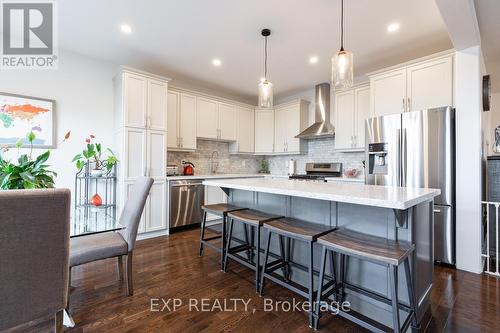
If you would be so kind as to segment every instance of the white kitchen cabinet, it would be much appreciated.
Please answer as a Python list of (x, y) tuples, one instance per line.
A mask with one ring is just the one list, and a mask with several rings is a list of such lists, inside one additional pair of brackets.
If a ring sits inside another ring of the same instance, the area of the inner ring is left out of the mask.
[(255, 114), (254, 109), (243, 107), (238, 107), (237, 113), (236, 136), (236, 141), (231, 143), (229, 147), (230, 153), (251, 154), (255, 153)]
[(237, 111), (237, 107), (233, 105), (224, 103), (219, 103), (219, 139), (226, 141), (235, 141), (237, 136), (236, 135), (236, 127)]
[(169, 90), (168, 94), (167, 123), (167, 144), (168, 149), (172, 148), (174, 149), (178, 148), (179, 142), (179, 130), (180, 108), (180, 94), (181, 93)]
[(236, 141), (236, 129), (237, 107), (234, 105), (217, 101), (202, 97), (197, 97), (197, 122), (198, 126), (197, 135), (199, 138), (208, 139), (228, 141)]
[(275, 117), (274, 126), (275, 130), (274, 141), (274, 153), (295, 154), (305, 153), (307, 145), (305, 141), (294, 137), (307, 128), (308, 114), (308, 108), (309, 102), (302, 100), (299, 100), (279, 105), (275, 107)]
[(406, 108), (406, 68), (395, 70), (370, 77), (371, 103), (372, 112), (373, 116), (380, 116), (405, 112)]
[(147, 201), (145, 209), (145, 231), (149, 232), (161, 230), (166, 228), (167, 218), (167, 211), (166, 213), (167, 205), (167, 198), (166, 198), (168, 189), (166, 180), (155, 180), (151, 188), (150, 193)]
[(197, 100), (197, 137), (208, 139), (219, 139), (219, 116), (218, 105), (217, 101), (198, 97)]
[(407, 108), (411, 111), (444, 106), (453, 106), (453, 58), (450, 56), (435, 60), (423, 62), (423, 63), (407, 67)]
[(453, 106), (453, 54), (448, 53), (433, 57), (427, 57), (423, 60), (419, 60), (402, 65), (398, 68), (385, 71), (379, 71), (374, 74), (369, 74), (371, 90), (371, 108), (373, 116), (380, 116), (389, 114), (393, 114), (443, 106)]
[(159, 80), (149, 79), (148, 82), (148, 104), (147, 123), (147, 127), (153, 130), (166, 131), (167, 129), (168, 92), (168, 88), (167, 83)]
[(155, 179), (163, 178), (166, 177), (166, 170), (167, 144), (166, 146), (167, 139), (167, 135), (164, 131), (148, 130), (147, 133), (147, 140), (146, 144), (147, 148), (147, 157), (146, 155), (147, 166), (146, 175)]
[(274, 152), (274, 109), (255, 109), (255, 154), (270, 154)]
[(167, 133), (168, 137), (168, 149), (171, 150), (191, 151), (196, 149), (196, 96), (176, 91), (170, 90), (168, 100), (168, 129)]
[(335, 148), (337, 150), (348, 150), (353, 148), (353, 135), (355, 124), (355, 98), (354, 89), (342, 91), (335, 94)]
[(125, 181), (135, 180), (138, 177), (146, 175), (147, 167), (148, 163), (147, 158), (147, 131), (143, 129), (125, 127), (122, 132), (123, 143), (118, 144), (123, 148), (118, 150), (120, 162), (118, 165), (121, 177)]
[[(222, 203), (226, 203), (227, 201), (227, 196), (223, 190), (219, 187), (209, 186), (205, 186), (204, 203), (205, 205)], [(216, 220), (221, 218), (222, 217), (215, 215), (207, 213), (207, 221)]]
[(122, 88), (123, 90), (121, 95), (124, 109), (119, 111), (124, 115), (121, 117), (124, 121), (122, 125), (130, 127), (140, 127), (138, 128), (146, 127), (146, 123), (148, 110), (147, 111), (148, 91), (148, 80), (146, 77), (127, 72), (125, 72), (117, 79), (123, 84)]
[(355, 151), (364, 150), (364, 142), (365, 120), (370, 117), (370, 89), (368, 85), (364, 85), (345, 90), (335, 93), (335, 149), (342, 151)]
[[(177, 111), (179, 96), (168, 92), (168, 79), (140, 71), (124, 68), (114, 79), (115, 96), (116, 134), (116, 151), (119, 160), (117, 173), (118, 179), (118, 186), (119, 210), (122, 209), (132, 185), (138, 177), (147, 176), (154, 178), (154, 184), (148, 198), (140, 227), (141, 233), (166, 229), (167, 224), (165, 207), (166, 197), (166, 159), (168, 135), (167, 130), (174, 128), (179, 116)], [(169, 116), (172, 110), (175, 115), (173, 126), (169, 123)], [(168, 101), (171, 96), (173, 101)]]
[(363, 86), (365, 87), (360, 87), (355, 90), (355, 122), (354, 145), (356, 149), (365, 150), (365, 128), (366, 120), (371, 117), (370, 98), (370, 86)]
[(180, 113), (179, 120), (179, 133), (180, 145), (182, 149), (187, 149), (192, 150), (196, 149), (196, 135), (197, 131), (196, 118), (197, 118), (196, 107), (197, 102), (195, 96), (183, 93), (181, 93)]

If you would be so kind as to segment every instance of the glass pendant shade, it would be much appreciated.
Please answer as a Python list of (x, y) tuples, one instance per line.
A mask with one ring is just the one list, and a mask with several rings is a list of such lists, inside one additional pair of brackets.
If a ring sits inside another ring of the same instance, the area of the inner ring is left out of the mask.
[(267, 80), (264, 80), (259, 83), (258, 88), (259, 96), (258, 101), (259, 107), (264, 108), (271, 108), (273, 105), (273, 88), (272, 83)]
[(340, 50), (336, 55), (332, 57), (332, 76), (331, 80), (333, 85), (334, 85), (334, 89), (342, 89), (349, 88), (353, 86), (353, 54), (344, 50)]

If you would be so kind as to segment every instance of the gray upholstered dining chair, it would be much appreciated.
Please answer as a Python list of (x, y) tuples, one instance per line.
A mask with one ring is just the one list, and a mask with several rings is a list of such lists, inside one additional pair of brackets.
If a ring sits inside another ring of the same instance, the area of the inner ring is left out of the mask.
[[(135, 182), (131, 190), (118, 222), (125, 228), (117, 232), (109, 232), (94, 234), (72, 238), (70, 242), (70, 278), (68, 282), (68, 295), (71, 281), (71, 268), (80, 265), (98, 260), (116, 257), (118, 262), (119, 279), (123, 281), (123, 270), (122, 257), (126, 255), (127, 259), (126, 264), (127, 292), (129, 296), (133, 295), (133, 283), (132, 264), (133, 252), (135, 245), (138, 229), (142, 213), (153, 182), (153, 178), (143, 177), (139, 177)], [(67, 308), (69, 305), (69, 296), (68, 301)]]
[(70, 211), (71, 195), (69, 189), (42, 189), (38, 190), (18, 190), (0, 191), (0, 331), (21, 325), (34, 320), (51, 316), (55, 316), (55, 332), (62, 332), (63, 311), (66, 305), (67, 296), (66, 289), (68, 278)]

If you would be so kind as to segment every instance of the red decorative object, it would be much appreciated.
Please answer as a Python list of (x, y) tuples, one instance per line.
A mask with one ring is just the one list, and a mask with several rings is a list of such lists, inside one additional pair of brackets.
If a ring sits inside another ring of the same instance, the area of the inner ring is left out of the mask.
[(93, 196), (92, 197), (90, 201), (90, 205), (91, 204), (95, 206), (101, 206), (102, 204), (102, 199), (97, 193)]

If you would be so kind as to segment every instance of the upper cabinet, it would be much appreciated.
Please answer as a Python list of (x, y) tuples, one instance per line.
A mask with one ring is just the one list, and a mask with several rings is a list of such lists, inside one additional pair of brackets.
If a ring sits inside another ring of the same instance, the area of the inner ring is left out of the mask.
[(370, 77), (371, 99), (372, 116), (380, 116), (405, 112), (406, 108), (406, 69), (397, 70), (383, 73)]
[(234, 105), (220, 102), (206, 98), (198, 97), (197, 100), (197, 135), (199, 138), (220, 140), (229, 141), (236, 141), (236, 129), (237, 107)]
[(236, 130), (236, 141), (231, 143), (229, 148), (231, 153), (249, 154), (253, 154), (255, 151), (255, 120), (254, 109), (245, 107), (238, 107), (237, 111)]
[(234, 105), (223, 103), (219, 103), (219, 139), (227, 141), (235, 141), (237, 138), (236, 131), (237, 107)]
[(380, 71), (375, 74), (369, 75), (370, 79), (371, 95), (371, 108), (373, 116), (379, 116), (443, 106), (453, 106), (453, 54), (446, 54), (440, 56), (428, 59), (385, 71)]
[(345, 90), (335, 93), (335, 149), (345, 151), (357, 151), (364, 150), (365, 142), (364, 143), (365, 120), (370, 117), (370, 87), (367, 85), (361, 85), (348, 90)]
[(187, 151), (196, 149), (196, 96), (173, 90), (168, 91), (168, 128), (167, 133), (168, 137), (167, 146), (169, 150), (185, 150)]
[(307, 151), (307, 144), (303, 139), (294, 138), (308, 126), (308, 114), (309, 102), (304, 100), (297, 100), (276, 106), (274, 112), (274, 153), (295, 154), (303, 153)]
[(120, 93), (116, 95), (118, 108), (117, 121), (117, 126), (122, 126), (148, 129), (166, 131), (167, 127), (167, 103), (168, 85), (167, 81), (161, 80), (132, 72), (124, 71), (115, 78), (115, 87)]
[(255, 109), (255, 154), (272, 154), (274, 151), (274, 136), (275, 132), (274, 123), (275, 118), (274, 115), (274, 109)]
[(443, 106), (453, 106), (453, 56), (438, 59), (407, 67), (407, 108), (411, 111)]
[(197, 97), (197, 136), (201, 138), (208, 139), (218, 139), (219, 135), (219, 125), (218, 102), (213, 100)]

